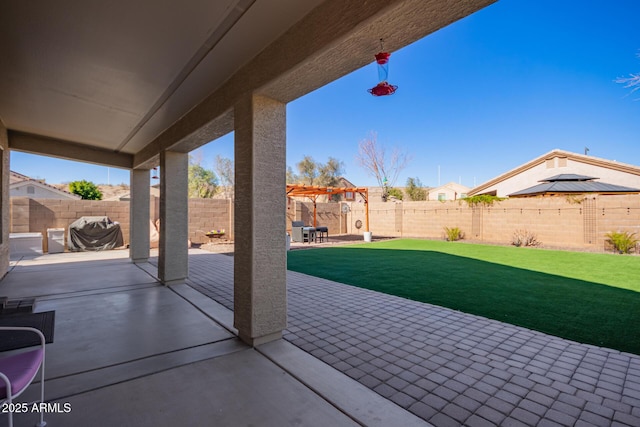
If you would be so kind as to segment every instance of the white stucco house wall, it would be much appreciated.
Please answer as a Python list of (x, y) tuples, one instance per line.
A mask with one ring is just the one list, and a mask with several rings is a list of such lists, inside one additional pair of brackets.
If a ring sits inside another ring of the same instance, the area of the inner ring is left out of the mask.
[(456, 200), (467, 197), (468, 194), (471, 189), (465, 186), (454, 182), (450, 182), (441, 186), (427, 189), (428, 193), (428, 197), (427, 200), (432, 201), (447, 201)]
[(66, 191), (60, 190), (52, 186), (24, 175), (11, 171), (10, 174), (10, 197), (27, 197), (33, 199), (38, 199), (79, 200), (82, 198), (75, 194)]
[(615, 161), (555, 149), (482, 184), (474, 188), (469, 192), (469, 196), (484, 194), (489, 194), (504, 197), (535, 185), (551, 177), (562, 174), (570, 174), (583, 175), (596, 178), (598, 182), (633, 188), (640, 188), (640, 167)]

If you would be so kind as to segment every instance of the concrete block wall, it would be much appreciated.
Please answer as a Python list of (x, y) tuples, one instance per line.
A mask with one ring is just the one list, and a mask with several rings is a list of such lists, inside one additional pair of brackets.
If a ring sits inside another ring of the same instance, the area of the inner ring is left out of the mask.
[(560, 247), (584, 247), (584, 218), (579, 204), (569, 203), (565, 198), (559, 197), (527, 199), (510, 199), (497, 203), (490, 207), (478, 208), (483, 210), (482, 215), (482, 237), (484, 241), (502, 244), (511, 244), (514, 234), (517, 230), (526, 231), (535, 235), (538, 241), (544, 245)]
[[(437, 239), (444, 238), (444, 227), (460, 227), (467, 239), (502, 244), (511, 244), (515, 230), (525, 230), (534, 234), (539, 242), (548, 247), (601, 250), (605, 248), (606, 233), (613, 231), (631, 231), (640, 234), (640, 195), (589, 195), (587, 204), (584, 196), (571, 197), (515, 198), (498, 202), (489, 207), (469, 207), (465, 201), (437, 201), (389, 203), (370, 202), (370, 228), (374, 236), (413, 237)], [(362, 234), (364, 226), (359, 230), (354, 226), (357, 220), (365, 221), (364, 204), (350, 203), (351, 211), (346, 217), (348, 234)], [(592, 229), (593, 241), (588, 229)]]
[[(329, 230), (335, 230), (335, 234), (340, 230), (341, 218), (340, 203), (327, 203), (325, 209), (317, 210), (316, 216), (317, 218), (317, 226), (324, 226), (329, 228)], [(311, 220), (313, 217), (313, 207), (311, 207)]]
[(291, 231), (291, 227), (292, 221), (298, 220), (297, 218), (301, 217), (300, 208), (300, 204), (294, 200), (289, 198), (287, 200), (285, 216), (286, 214), (286, 231), (290, 233)]
[(636, 233), (636, 237), (640, 239), (640, 196), (636, 195), (623, 195), (625, 196), (605, 197), (599, 197), (596, 212), (598, 220), (598, 228), (597, 233), (599, 241), (605, 241), (607, 232), (622, 232), (626, 231)]
[[(129, 215), (129, 202), (111, 201), (66, 200), (17, 198), (11, 198), (11, 226), (10, 231), (14, 233), (25, 232), (39, 232), (43, 234), (43, 241), (44, 251), (47, 252), (47, 228), (65, 228), (65, 239), (70, 224), (82, 216), (108, 216), (113, 222), (119, 222), (124, 237), (125, 245), (129, 243), (130, 220)], [(193, 243), (204, 243), (209, 240), (203, 233), (212, 229), (225, 229), (227, 238), (233, 240), (233, 206), (232, 201), (219, 199), (189, 199), (190, 220), (189, 227), (189, 235)], [(155, 221), (157, 217), (156, 200), (152, 196), (151, 205), (151, 220)]]
[[(511, 199), (496, 203), (490, 207), (470, 207), (463, 201), (432, 201), (392, 203), (370, 202), (370, 228), (374, 236), (407, 237), (444, 239), (444, 227), (460, 227), (467, 239), (502, 244), (511, 244), (515, 230), (526, 230), (534, 234), (543, 245), (549, 247), (604, 250), (607, 233), (613, 231), (631, 231), (640, 236), (640, 195), (592, 196), (587, 201), (582, 197), (558, 197)], [(25, 198), (11, 198), (10, 232), (42, 232), (46, 252), (47, 228), (68, 228), (69, 224), (82, 216), (107, 216), (120, 223), (126, 244), (129, 238), (129, 202), (37, 200)], [(189, 236), (193, 243), (205, 243), (209, 240), (204, 233), (212, 229), (225, 229), (228, 240), (234, 240), (233, 201), (225, 199), (189, 199)], [(350, 213), (342, 214), (340, 203), (317, 203), (317, 226), (328, 226), (330, 234), (363, 234), (366, 222), (364, 203), (349, 203)], [(291, 221), (300, 220), (309, 225), (313, 224), (313, 203), (289, 200), (286, 208), (287, 230), (291, 230)], [(154, 197), (151, 198), (151, 217), (156, 219)], [(592, 233), (587, 236), (586, 227), (590, 227)], [(362, 223), (360, 228), (355, 227), (358, 220)]]
[(469, 238), (472, 232), (471, 221), (472, 210), (467, 207), (466, 203), (462, 204), (458, 201), (447, 201), (443, 202), (435, 201), (425, 201), (421, 202), (403, 202), (403, 236), (436, 239), (444, 238), (444, 227), (452, 228), (457, 227)]
[[(129, 243), (129, 202), (111, 201), (66, 200), (40, 199), (12, 198), (12, 232), (40, 232), (43, 236), (44, 251), (48, 251), (47, 234), (47, 228), (65, 228), (65, 239), (66, 239), (69, 225), (76, 220), (83, 216), (108, 216), (112, 221), (120, 223), (125, 244)], [(25, 200), (28, 207), (28, 230), (24, 230), (25, 214)]]
[[(369, 214), (370, 230), (375, 235), (381, 236), (402, 237), (402, 222), (398, 223), (397, 212), (397, 207), (403, 204), (392, 202), (381, 202), (375, 201), (369, 203)], [(361, 220), (363, 225), (359, 230), (354, 225), (352, 226), (353, 234), (362, 234), (365, 230), (365, 209), (364, 204), (354, 204), (352, 210), (352, 216), (354, 224), (357, 220)]]
[(207, 243), (210, 239), (204, 234), (211, 230), (225, 229), (225, 234), (224, 239), (233, 240), (233, 204), (232, 200), (226, 199), (189, 199), (189, 238), (194, 243)]
[[(316, 203), (316, 226), (321, 226), (329, 228), (329, 234), (340, 234), (343, 228), (344, 216), (340, 210), (340, 203), (331, 202)], [(314, 222), (313, 216), (314, 212), (313, 203), (289, 199), (287, 203), (286, 218), (287, 216), (287, 231), (291, 231), (291, 225), (292, 221), (303, 221), (306, 226), (313, 226)]]
[(11, 215), (10, 220), (11, 224), (10, 233), (24, 233), (30, 231), (30, 224), (29, 220), (30, 216), (30, 199), (26, 198), (10, 198), (11, 210)]

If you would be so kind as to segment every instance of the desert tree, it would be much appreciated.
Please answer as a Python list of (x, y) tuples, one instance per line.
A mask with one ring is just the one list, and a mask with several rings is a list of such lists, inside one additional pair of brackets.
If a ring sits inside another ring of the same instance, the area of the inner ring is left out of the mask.
[(329, 157), (327, 162), (323, 164), (321, 163), (318, 164), (318, 170), (319, 174), (318, 179), (319, 185), (329, 187), (334, 187), (339, 185), (339, 178), (343, 175), (344, 171), (344, 163), (335, 158)]
[(427, 199), (427, 192), (419, 178), (408, 177), (405, 190), (409, 197), (413, 201), (423, 201)]
[(190, 156), (190, 160), (188, 170), (188, 194), (190, 198), (211, 198), (216, 194), (218, 183), (217, 177), (213, 171), (202, 166), (200, 161), (200, 157), (196, 155), (197, 156)]
[(329, 187), (338, 185), (340, 176), (344, 173), (344, 164), (336, 158), (330, 157), (326, 163), (322, 163), (317, 161), (310, 156), (305, 156), (302, 160), (296, 164), (298, 175), (294, 174), (290, 167), (287, 171), (287, 182), (292, 183), (299, 183), (307, 185), (312, 185), (325, 186)]
[(306, 155), (308, 156), (304, 156), (302, 160), (295, 165), (298, 171), (298, 179), (300, 183), (308, 185), (317, 185), (317, 179), (319, 175), (318, 166), (317, 162), (310, 156)]
[(292, 167), (288, 166), (286, 170), (286, 183), (289, 184), (296, 184), (300, 183), (300, 179), (299, 178), (295, 173)]
[(218, 176), (220, 181), (220, 185), (222, 188), (226, 197), (233, 199), (234, 195), (235, 175), (234, 168), (234, 164), (233, 160), (228, 158), (217, 155), (215, 159), (215, 170)]
[(379, 186), (383, 188), (383, 200), (386, 200), (388, 193), (388, 189), (393, 187), (401, 171), (406, 167), (410, 160), (410, 156), (395, 145), (389, 154), (386, 147), (377, 141), (377, 132), (371, 132), (366, 138), (360, 141), (356, 157), (356, 161), (366, 172), (377, 180)]
[[(340, 178), (344, 172), (344, 166), (343, 162), (333, 157), (329, 157), (326, 163), (322, 163), (315, 160), (310, 156), (306, 156), (300, 161), (296, 165), (299, 174), (295, 174), (292, 168), (287, 167), (286, 178), (288, 184), (296, 184), (313, 185), (327, 187), (337, 187), (340, 183)], [(339, 195), (328, 196), (329, 200), (339, 200)]]

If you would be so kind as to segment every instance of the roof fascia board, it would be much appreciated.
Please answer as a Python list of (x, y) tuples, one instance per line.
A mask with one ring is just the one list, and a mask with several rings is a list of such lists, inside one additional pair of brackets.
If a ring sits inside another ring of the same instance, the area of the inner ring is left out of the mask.
[(574, 153), (565, 152), (566, 157), (569, 159), (592, 165), (597, 166), (603, 167), (609, 169), (627, 173), (640, 176), (640, 167), (632, 165), (599, 158), (596, 157), (586, 156)]
[(17, 131), (8, 130), (9, 149), (13, 150), (42, 155), (60, 158), (68, 160), (84, 162), (105, 166), (127, 169), (131, 169), (133, 165), (133, 155), (124, 153), (119, 153), (112, 151), (64, 140), (46, 137)]

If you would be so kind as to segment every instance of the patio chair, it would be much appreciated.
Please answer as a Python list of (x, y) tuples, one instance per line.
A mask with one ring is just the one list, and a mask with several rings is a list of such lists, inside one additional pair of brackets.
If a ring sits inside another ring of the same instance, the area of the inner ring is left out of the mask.
[[(0, 403), (4, 405), (8, 405), (8, 426), (13, 427), (13, 412), (11, 407), (14, 399), (21, 395), (34, 380), (39, 369), (41, 373), (40, 384), (40, 398), (39, 403), (44, 403), (44, 384), (45, 338), (41, 331), (37, 329), (28, 327), (0, 327), (0, 335), (4, 331), (26, 331), (36, 333), (40, 339), (40, 343), (37, 347), (7, 356), (0, 359)], [(36, 427), (43, 427), (47, 425), (44, 419), (44, 411), (40, 411), (40, 421), (36, 423)], [(33, 404), (29, 404), (25, 411), (30, 412)]]

